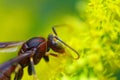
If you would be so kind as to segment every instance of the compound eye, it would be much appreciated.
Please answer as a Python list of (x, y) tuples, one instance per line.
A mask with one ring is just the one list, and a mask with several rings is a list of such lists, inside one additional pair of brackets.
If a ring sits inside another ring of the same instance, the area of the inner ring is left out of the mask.
[(52, 45), (51, 48), (55, 51), (59, 53), (61, 53), (65, 52), (65, 51), (62, 45), (59, 41), (55, 41)]
[(58, 49), (63, 49), (63, 48), (62, 44), (58, 41), (57, 40), (54, 44), (54, 46)]

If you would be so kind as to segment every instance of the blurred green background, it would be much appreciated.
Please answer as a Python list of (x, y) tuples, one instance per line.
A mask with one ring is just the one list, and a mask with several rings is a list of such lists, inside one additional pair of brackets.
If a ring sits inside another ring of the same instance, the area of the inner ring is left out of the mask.
[[(50, 61), (51, 62), (47, 63), (42, 59), (39, 64), (35, 66), (37, 74), (39, 80), (120, 80), (120, 64), (119, 66), (120, 60), (120, 5), (120, 1), (118, 0), (33, 0), (0, 0), (0, 42), (13, 41), (24, 41), (36, 36), (42, 36), (46, 38), (47, 38), (48, 34), (52, 32), (51, 27), (55, 25), (67, 24), (56, 29), (59, 36), (59, 37), (67, 43), (78, 51), (81, 56), (79, 60), (75, 60), (69, 56), (72, 55), (74, 56), (74, 53), (70, 50), (65, 47), (66, 51), (66, 54), (62, 55), (62, 54), (57, 58), (50, 56)], [(0, 49), (0, 63), (2, 63), (16, 56), (19, 49), (19, 46), (18, 48), (4, 49)], [(29, 76), (27, 73), (27, 69), (25, 67), (24, 71), (24, 74), (22, 80), (33, 80), (33, 76)], [(53, 52), (52, 49), (51, 52)]]

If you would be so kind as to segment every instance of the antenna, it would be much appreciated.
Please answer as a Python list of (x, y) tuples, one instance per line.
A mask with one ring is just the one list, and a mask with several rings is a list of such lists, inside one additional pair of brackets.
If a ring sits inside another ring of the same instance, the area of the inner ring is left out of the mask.
[[(53, 27), (52, 28), (53, 32), (56, 36), (54, 37), (58, 40), (70, 49), (77, 54), (77, 57), (73, 59), (79, 59), (80, 57), (79, 53), (74, 49), (63, 41), (57, 37), (57, 33), (56, 32), (55, 27), (61, 26), (61, 25), (57, 25)], [(68, 24), (64, 24), (62, 25), (67, 25)]]
[(60, 25), (54, 25), (54, 27), (52, 27), (53, 34), (54, 33), (57, 37), (57, 31), (56, 33), (55, 27), (66, 26), (71, 26), (67, 24), (62, 24)]
[(57, 37), (57, 34), (54, 27), (52, 27), (53, 32)]

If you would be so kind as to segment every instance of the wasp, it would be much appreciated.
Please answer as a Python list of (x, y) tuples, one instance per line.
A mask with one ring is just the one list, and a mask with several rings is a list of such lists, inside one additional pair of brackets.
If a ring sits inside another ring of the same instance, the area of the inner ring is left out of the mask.
[[(37, 80), (36, 72), (34, 66), (35, 65), (39, 63), (41, 59), (41, 58), (45, 58), (43, 59), (48, 62), (49, 60), (49, 55), (56, 56), (57, 56), (57, 54), (51, 53), (49, 53), (50, 49), (51, 49), (56, 52), (59, 53), (64, 53), (65, 51), (64, 47), (62, 46), (64, 45), (71, 49), (71, 50), (77, 54), (77, 57), (73, 59), (79, 59), (80, 56), (78, 52), (74, 49), (59, 38), (56, 32), (55, 27), (56, 26), (52, 27), (52, 30), (54, 34), (49, 34), (47, 39), (46, 39), (43, 37), (34, 37), (28, 40), (29, 41), (13, 42), (1, 42), (0, 44), (0, 48), (14, 47), (15, 46), (22, 45), (19, 52), (18, 51), (18, 56), (9, 61), (4, 63), (5, 64), (0, 65), (0, 80), (10, 80), (10, 77), (13, 72), (15, 72), (15, 75), (14, 80), (21, 80), (21, 79), (23, 75), (23, 71), (24, 73), (23, 69), (28, 66), (28, 74), (30, 75), (34, 75), (34, 76)], [(62, 43), (63, 45), (60, 44)]]

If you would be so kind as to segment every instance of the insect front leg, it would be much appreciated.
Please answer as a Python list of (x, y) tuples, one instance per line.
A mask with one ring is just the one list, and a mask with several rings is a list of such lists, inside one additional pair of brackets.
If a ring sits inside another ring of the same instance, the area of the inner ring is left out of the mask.
[(49, 56), (44, 55), (43, 57), (46, 62), (49, 62)]
[(58, 55), (54, 53), (46, 52), (44, 56), (43, 57), (46, 62), (49, 62), (49, 55), (56, 57), (58, 57)]
[(49, 52), (47, 52), (46, 51), (45, 56), (49, 56), (50, 55), (56, 57), (58, 57), (58, 54), (53, 53)]

